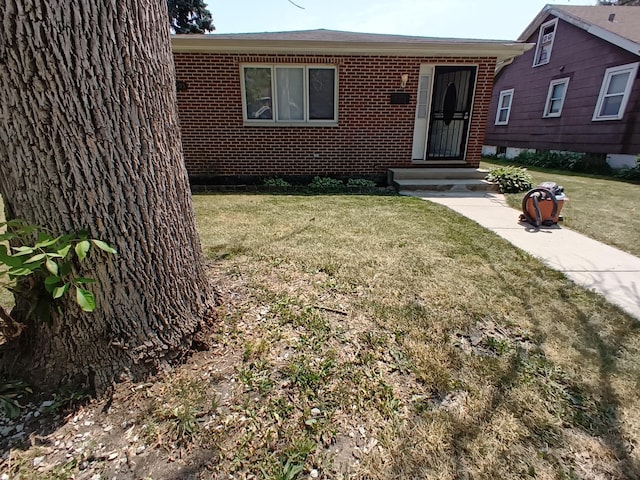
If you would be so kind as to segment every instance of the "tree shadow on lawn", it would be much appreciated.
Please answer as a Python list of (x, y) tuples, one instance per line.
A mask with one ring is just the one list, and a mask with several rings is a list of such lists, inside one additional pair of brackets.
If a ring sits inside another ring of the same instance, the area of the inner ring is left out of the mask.
[[(640, 323), (615, 306), (609, 305), (603, 297), (593, 292), (584, 291), (584, 295), (588, 296), (595, 305), (601, 306), (600, 315), (591, 317), (574, 299), (576, 288), (582, 290), (571, 282), (557, 291), (565, 307), (570, 305), (575, 315), (575, 321), (565, 319), (559, 308), (551, 306), (548, 312), (549, 316), (579, 337), (569, 348), (574, 348), (585, 363), (590, 362), (597, 365), (598, 381), (597, 388), (577, 384), (571, 385), (572, 396), (571, 400), (575, 409), (573, 413), (573, 424), (589, 435), (602, 439), (605, 444), (614, 454), (628, 478), (640, 478), (640, 466), (629, 454), (633, 446), (623, 433), (619, 413), (621, 406), (619, 397), (612, 383), (612, 378), (620, 369), (619, 365), (620, 355), (626, 350), (632, 339), (640, 334)], [(547, 339), (545, 331), (536, 320), (536, 316), (531, 316), (532, 320), (536, 323), (536, 333), (540, 339), (540, 345)], [(611, 312), (618, 313), (616, 320), (622, 318), (622, 322), (615, 323), (608, 321), (607, 314)], [(527, 302), (530, 309), (533, 303), (530, 297)]]
[[(449, 440), (450, 465), (448, 471), (454, 470), (453, 478), (466, 478), (474, 472), (482, 474), (495, 473), (526, 475), (545, 475), (540, 469), (551, 469), (556, 476), (573, 478), (575, 472), (581, 469), (591, 475), (609, 474), (616, 478), (640, 479), (640, 465), (630, 454), (636, 442), (626, 434), (620, 418), (621, 402), (612, 378), (621, 370), (621, 356), (640, 332), (640, 323), (629, 317), (615, 314), (616, 319), (627, 319), (614, 325), (607, 322), (607, 313), (622, 313), (592, 292), (584, 292), (568, 282), (557, 289), (564, 306), (562, 312), (551, 304), (542, 319), (540, 312), (535, 312), (541, 303), (530, 289), (527, 293), (509, 282), (507, 276), (494, 268), (494, 273), (501, 278), (507, 290), (505, 294), (519, 297), (530, 314), (534, 344), (532, 349), (517, 348), (507, 368), (490, 380), (494, 389), (484, 407), (467, 415), (450, 415)], [(577, 338), (567, 348), (573, 351), (573, 356), (567, 356), (568, 361), (576, 360), (595, 366), (592, 371), (597, 374), (597, 385), (582, 377), (579, 363), (573, 376), (566, 374), (558, 363), (547, 357), (544, 350), (546, 342), (553, 340), (547, 318)], [(476, 453), (489, 445), (483, 437), (501, 424), (497, 417), (506, 413), (521, 422), (527, 431), (501, 452), (487, 451), (496, 457), (482, 465)], [(549, 415), (555, 422), (546, 423), (527, 410), (529, 406), (520, 403), (517, 391), (525, 383), (533, 385)], [(393, 459), (390, 471), (404, 478), (408, 475), (423, 476), (426, 470), (419, 461), (411, 465), (402, 454)], [(575, 295), (587, 295), (591, 303), (598, 305), (596, 318), (592, 318), (575, 299)], [(404, 451), (415, 451), (416, 445), (409, 429), (401, 432)], [(423, 421), (422, 412), (415, 411), (408, 424), (418, 425)], [(519, 471), (502, 472), (501, 462), (505, 463)], [(568, 309), (572, 315), (570, 319), (563, 318)], [(588, 447), (596, 444), (595, 455)], [(634, 373), (626, 377), (639, 378)], [(527, 453), (533, 453), (532, 458), (526, 458)], [(627, 391), (627, 396), (633, 396), (633, 392)], [(626, 367), (636, 370), (636, 365)], [(597, 455), (604, 450), (603, 457)]]
[[(592, 357), (594, 348), (597, 353), (597, 359), (599, 374), (598, 394), (601, 400), (597, 403), (597, 421), (593, 424), (580, 422), (579, 425), (589, 434), (603, 438), (607, 446), (613, 451), (623, 467), (629, 478), (640, 478), (640, 465), (632, 459), (629, 453), (633, 447), (624, 436), (619, 420), (620, 401), (612, 383), (612, 375), (619, 371), (617, 361), (619, 353), (625, 348), (625, 340), (630, 336), (630, 332), (637, 335), (640, 331), (640, 325), (637, 321), (629, 319), (629, 325), (616, 325), (610, 340), (604, 336), (581, 307), (575, 306), (576, 311), (582, 336), (586, 341), (585, 346), (590, 344), (591, 348), (576, 347), (584, 357)], [(564, 300), (571, 303), (571, 299), (565, 295)]]
[[(593, 438), (601, 439), (618, 461), (621, 471), (625, 473), (627, 478), (640, 478), (640, 465), (629, 455), (634, 446), (625, 438), (620, 421), (619, 411), (621, 407), (620, 400), (612, 383), (612, 378), (619, 370), (618, 365), (619, 355), (640, 331), (640, 323), (628, 316), (618, 308), (608, 305), (604, 298), (592, 292), (583, 292), (595, 304), (601, 306), (598, 317), (591, 317), (575, 300), (576, 291), (583, 290), (568, 282), (557, 290), (564, 310), (551, 305), (544, 315), (578, 337), (567, 349), (574, 348), (580, 356), (579, 361), (597, 364), (598, 380), (596, 388), (562, 374), (558, 377), (550, 380), (561, 384), (561, 389), (569, 408), (564, 421), (569, 423), (569, 427), (577, 428)], [(531, 290), (527, 293), (512, 286), (511, 294), (522, 299), (527, 309), (531, 311), (530, 319), (534, 325), (533, 330), (541, 355), (544, 343), (548, 340), (549, 330), (540, 322), (540, 315), (532, 311), (540, 303), (533, 298)], [(513, 362), (513, 371), (505, 380), (515, 379), (524, 366), (522, 362)], [(607, 321), (608, 312), (621, 313), (615, 317), (626, 319), (622, 322), (613, 324)], [(501, 388), (493, 403), (494, 407), (501, 402), (505, 388)], [(565, 317), (567, 307), (572, 311), (574, 320)], [(563, 433), (559, 432), (557, 446), (563, 443)], [(500, 272), (493, 270), (504, 279), (505, 286), (510, 284)]]

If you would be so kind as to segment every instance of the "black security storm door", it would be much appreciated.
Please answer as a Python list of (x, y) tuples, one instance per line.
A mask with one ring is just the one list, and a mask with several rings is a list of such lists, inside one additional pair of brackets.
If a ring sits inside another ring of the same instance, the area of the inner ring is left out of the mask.
[(437, 66), (435, 70), (435, 74), (427, 147), (427, 160), (463, 160), (465, 155), (476, 76), (476, 66)]

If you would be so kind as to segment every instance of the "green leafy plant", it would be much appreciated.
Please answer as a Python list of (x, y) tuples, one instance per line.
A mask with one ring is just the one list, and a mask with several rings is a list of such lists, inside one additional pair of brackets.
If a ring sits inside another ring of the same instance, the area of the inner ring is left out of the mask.
[[(304, 467), (302, 464), (292, 463), (291, 459), (287, 459), (286, 463), (281, 466), (281, 470), (277, 472), (274, 478), (277, 480), (293, 480), (298, 477), (301, 472), (303, 471)], [(266, 478), (267, 476), (263, 470), (263, 475), (264, 473)]]
[(270, 375), (270, 365), (265, 359), (261, 359), (254, 362), (250, 362), (248, 366), (239, 372), (239, 379), (245, 384), (249, 390), (254, 390), (263, 394), (271, 390), (274, 386), (274, 382)]
[(611, 174), (611, 169), (603, 156), (590, 154), (571, 152), (539, 151), (524, 151), (512, 159), (515, 163), (535, 167), (555, 169), (579, 172), (599, 174)]
[(291, 187), (291, 184), (285, 180), (281, 178), (267, 178), (269, 179), (265, 179), (263, 183), (265, 187), (269, 187), (286, 188)]
[(327, 177), (321, 177), (317, 176), (312, 179), (312, 181), (308, 186), (313, 190), (328, 191), (337, 190), (344, 187), (344, 183), (340, 180)]
[(207, 435), (201, 428), (201, 423), (199, 419), (207, 416), (212, 412), (216, 411), (219, 406), (219, 398), (208, 394), (205, 384), (200, 379), (179, 378), (171, 385), (148, 404), (148, 413), (143, 428), (144, 434), (148, 441), (153, 441), (159, 437), (166, 437), (184, 446), (188, 446), (196, 442), (202, 442)]
[(511, 347), (507, 339), (501, 339), (493, 337), (486, 338), (484, 343), (489, 349), (493, 351), (499, 355), (505, 355), (511, 351)]
[(351, 189), (370, 190), (376, 188), (376, 182), (367, 179), (357, 178), (352, 178), (347, 181), (346, 187)]
[(13, 419), (19, 416), (22, 408), (16, 399), (21, 395), (27, 393), (32, 393), (31, 388), (25, 383), (19, 380), (9, 381), (2, 377), (0, 377), (0, 411), (7, 417)]
[(178, 405), (172, 409), (171, 414), (173, 421), (169, 431), (177, 441), (186, 443), (190, 442), (193, 436), (198, 432), (199, 428), (196, 416), (198, 413), (192, 405), (187, 404), (185, 405)]
[(42, 411), (49, 414), (57, 414), (85, 403), (90, 399), (89, 391), (85, 388), (71, 388), (63, 387), (54, 393), (49, 405), (43, 408)]
[(615, 176), (627, 180), (631, 180), (636, 181), (640, 180), (640, 155), (638, 155), (635, 166), (630, 168), (623, 168), (615, 172)]
[[(55, 302), (70, 291), (75, 293), (75, 300), (82, 310), (88, 312), (94, 311), (96, 306), (94, 294), (85, 287), (95, 282), (94, 278), (77, 276), (73, 269), (84, 261), (93, 247), (110, 254), (116, 254), (116, 250), (103, 241), (89, 238), (86, 232), (54, 236), (40, 228), (20, 220), (12, 220), (0, 224), (0, 227), (6, 227), (6, 231), (0, 235), (0, 275), (8, 279), (1, 285), (16, 294), (25, 296), (33, 300), (30, 314), (35, 313), (46, 320), (50, 319), (51, 308)], [(11, 317), (1, 308), (0, 315), (6, 324), (11, 322)]]
[(510, 166), (492, 168), (486, 178), (490, 181), (498, 184), (500, 192), (505, 193), (515, 193), (528, 190), (532, 188), (533, 181), (531, 176), (525, 168)]

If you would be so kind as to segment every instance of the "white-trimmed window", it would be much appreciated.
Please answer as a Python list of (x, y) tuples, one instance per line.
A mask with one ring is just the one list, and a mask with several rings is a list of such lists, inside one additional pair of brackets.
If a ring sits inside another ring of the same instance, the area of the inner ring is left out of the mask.
[(624, 115), (625, 109), (637, 74), (639, 62), (606, 69), (592, 120), (594, 121), (613, 120), (621, 119)]
[(335, 123), (337, 119), (337, 74), (335, 66), (315, 65), (242, 65), (241, 70), (244, 120), (253, 123)]
[(558, 20), (557, 18), (552, 20), (541, 25), (539, 32), (539, 36), (537, 41), (533, 65), (535, 67), (549, 63), (555, 36)]
[(495, 125), (507, 125), (509, 120), (510, 112), (512, 104), (514, 92), (514, 89), (510, 89), (508, 90), (504, 90), (500, 92), (498, 102), (498, 106), (496, 114)]
[(567, 91), (570, 77), (560, 79), (554, 80), (550, 82), (549, 88), (544, 110), (543, 117), (560, 117)]

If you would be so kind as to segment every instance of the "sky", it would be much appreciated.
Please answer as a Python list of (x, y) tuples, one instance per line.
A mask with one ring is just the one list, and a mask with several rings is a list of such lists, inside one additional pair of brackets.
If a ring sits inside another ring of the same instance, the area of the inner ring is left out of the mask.
[(546, 4), (569, 5), (595, 5), (596, 0), (394, 0), (291, 0), (305, 9), (298, 8), (286, 0), (207, 0), (208, 8), (212, 13), (217, 33), (239, 33), (317, 29), (321, 28), (357, 32), (443, 37), (482, 39), (515, 40), (542, 9)]

